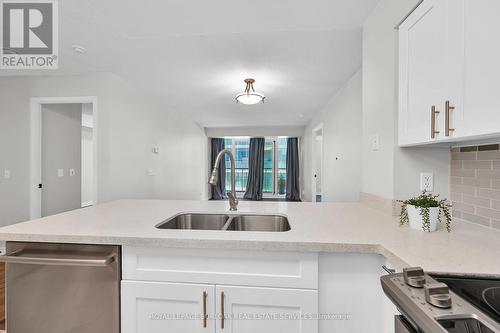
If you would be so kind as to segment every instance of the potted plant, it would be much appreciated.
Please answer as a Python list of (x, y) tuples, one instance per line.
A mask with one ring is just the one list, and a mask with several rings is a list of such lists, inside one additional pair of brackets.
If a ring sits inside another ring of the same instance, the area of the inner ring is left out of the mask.
[(421, 195), (404, 201), (400, 201), (401, 205), (400, 225), (409, 224), (410, 228), (431, 232), (438, 230), (438, 223), (442, 223), (442, 217), (444, 216), (446, 223), (446, 228), (449, 233), (451, 229), (451, 205), (447, 203), (447, 199), (439, 199), (439, 195), (433, 195), (424, 191)]
[(285, 194), (285, 190), (286, 184), (285, 178), (282, 176), (280, 176), (278, 180), (278, 193), (281, 194)]

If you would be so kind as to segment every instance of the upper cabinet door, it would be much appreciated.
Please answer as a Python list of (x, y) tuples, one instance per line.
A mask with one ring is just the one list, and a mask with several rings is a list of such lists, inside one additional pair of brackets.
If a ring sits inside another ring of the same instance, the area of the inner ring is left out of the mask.
[(122, 333), (215, 333), (215, 325), (213, 321), (214, 305), (214, 296), (215, 286), (211, 285), (182, 284), (132, 281), (122, 281), (121, 315), (122, 321), (121, 329)]
[[(216, 286), (217, 310), (219, 314), (217, 322), (217, 332), (238, 333), (274, 333), (278, 332), (297, 333), (318, 333), (318, 322), (314, 317), (318, 311), (318, 292), (314, 290), (282, 289), (276, 288), (264, 288), (221, 286)], [(222, 317), (227, 318), (222, 321)]]
[[(406, 145), (422, 143), (441, 140), (446, 138), (445, 127), (445, 101), (450, 100), (455, 108), (454, 112), (450, 117), (459, 114), (461, 107), (461, 85), (460, 64), (461, 44), (460, 29), (462, 22), (460, 12), (459, 0), (426, 0), (413, 12), (399, 28), (399, 145)], [(452, 130), (449, 135), (457, 135)], [(431, 112), (434, 105), (436, 113)]]
[(500, 134), (500, 110), (498, 99), (500, 92), (500, 44), (499, 40), (500, 24), (498, 17), (500, 10), (500, 0), (465, 0), (465, 58), (464, 107), (463, 122), (466, 127), (468, 136)]

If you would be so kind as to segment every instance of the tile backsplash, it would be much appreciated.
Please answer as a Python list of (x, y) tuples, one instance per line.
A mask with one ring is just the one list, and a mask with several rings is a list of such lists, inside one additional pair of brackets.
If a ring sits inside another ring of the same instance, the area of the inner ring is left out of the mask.
[(490, 145), (470, 146), (452, 148), (451, 154), (450, 185), (450, 198), (453, 203), (453, 217), (493, 228), (500, 229), (500, 144), (488, 144)]

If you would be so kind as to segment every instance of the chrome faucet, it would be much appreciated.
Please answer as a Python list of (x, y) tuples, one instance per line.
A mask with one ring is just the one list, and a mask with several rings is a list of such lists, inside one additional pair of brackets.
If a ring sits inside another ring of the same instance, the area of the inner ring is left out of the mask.
[(209, 184), (215, 187), (218, 183), (218, 176), (219, 166), (221, 162), (222, 157), (226, 154), (229, 156), (231, 164), (231, 191), (226, 193), (229, 199), (230, 207), (230, 211), (237, 211), (238, 200), (236, 194), (236, 182), (235, 161), (234, 156), (230, 150), (226, 149), (223, 150), (217, 155), (215, 163), (214, 168), (209, 179)]

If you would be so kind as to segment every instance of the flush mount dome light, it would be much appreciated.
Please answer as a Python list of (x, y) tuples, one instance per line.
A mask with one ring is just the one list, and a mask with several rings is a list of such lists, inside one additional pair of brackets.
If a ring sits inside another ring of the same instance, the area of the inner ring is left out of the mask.
[(246, 84), (246, 86), (245, 91), (237, 95), (236, 98), (237, 103), (239, 103), (247, 105), (252, 105), (257, 104), (261, 102), (264, 103), (265, 96), (263, 94), (255, 92), (253, 85), (255, 81), (254, 79), (250, 78), (243, 80)]

